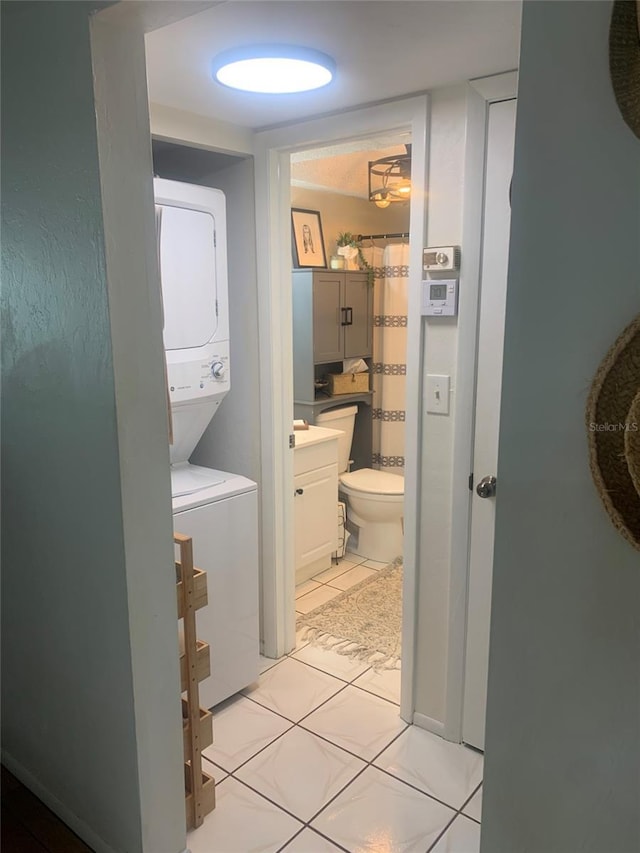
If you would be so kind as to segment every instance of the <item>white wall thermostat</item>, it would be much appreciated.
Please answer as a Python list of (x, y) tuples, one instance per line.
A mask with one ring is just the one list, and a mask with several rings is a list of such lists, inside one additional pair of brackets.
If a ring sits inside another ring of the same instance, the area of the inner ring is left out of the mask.
[(457, 313), (457, 303), (458, 279), (440, 279), (438, 280), (426, 280), (422, 281), (422, 289), (421, 312), (423, 316), (455, 316)]
[(423, 269), (425, 272), (448, 271), (454, 271), (459, 269), (461, 252), (459, 246), (447, 246), (441, 247), (424, 248), (423, 252)]

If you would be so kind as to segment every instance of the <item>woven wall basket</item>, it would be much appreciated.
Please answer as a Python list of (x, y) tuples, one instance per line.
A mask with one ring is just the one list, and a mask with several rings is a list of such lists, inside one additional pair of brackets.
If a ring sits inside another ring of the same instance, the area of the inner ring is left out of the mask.
[(640, 0), (617, 0), (614, 2), (609, 37), (609, 60), (611, 80), (618, 106), (624, 119), (636, 136), (640, 139)]
[(586, 416), (590, 466), (594, 482), (606, 510), (617, 529), (634, 547), (640, 550), (640, 475), (640, 410), (640, 314), (623, 332), (606, 355), (594, 378), (587, 403)]
[(640, 494), (640, 389), (634, 399), (630, 408), (627, 419), (629, 423), (638, 425), (638, 429), (625, 432), (625, 455), (630, 476), (637, 492)]

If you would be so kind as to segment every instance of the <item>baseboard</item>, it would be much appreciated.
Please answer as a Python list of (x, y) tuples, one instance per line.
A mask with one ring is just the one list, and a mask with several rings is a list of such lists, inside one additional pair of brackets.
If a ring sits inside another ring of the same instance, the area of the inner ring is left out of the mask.
[(295, 584), (298, 585), (303, 583), (315, 576), (332, 567), (332, 558), (331, 554), (327, 554), (295, 571)]
[(107, 844), (83, 821), (60, 801), (45, 787), (9, 753), (5, 749), (1, 749), (2, 762), (8, 770), (48, 807), (96, 853), (118, 853)]
[(417, 726), (440, 736), (444, 738), (445, 734), (445, 727), (443, 722), (434, 719), (426, 715), (421, 714), (417, 712), (414, 712), (413, 719), (413, 724)]

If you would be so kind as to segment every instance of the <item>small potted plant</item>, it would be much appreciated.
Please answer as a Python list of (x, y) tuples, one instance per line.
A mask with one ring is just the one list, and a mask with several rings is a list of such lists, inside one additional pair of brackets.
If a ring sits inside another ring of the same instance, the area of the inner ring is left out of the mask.
[(374, 278), (373, 269), (364, 257), (361, 246), (354, 235), (350, 232), (339, 232), (336, 242), (338, 255), (345, 257), (345, 267), (348, 269), (357, 269), (366, 270), (368, 274), (368, 281), (369, 285), (373, 285)]

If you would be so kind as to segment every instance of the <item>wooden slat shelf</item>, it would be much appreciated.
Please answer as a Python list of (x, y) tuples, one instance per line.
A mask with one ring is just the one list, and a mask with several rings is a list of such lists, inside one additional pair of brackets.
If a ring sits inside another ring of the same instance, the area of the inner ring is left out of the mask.
[[(212, 727), (213, 716), (211, 712), (204, 708), (199, 707), (199, 731), (200, 747), (201, 751), (205, 749), (213, 743), (213, 725)], [(189, 760), (191, 729), (189, 714), (188, 703), (183, 698), (182, 702), (183, 718), (183, 741), (184, 745), (185, 761)]]
[[(202, 817), (212, 811), (215, 807), (215, 782), (213, 778), (206, 773), (200, 770), (201, 781), (199, 786), (200, 790), (199, 794)], [(187, 827), (189, 829), (201, 825), (203, 821), (196, 823), (195, 804), (196, 803), (191, 788), (191, 782), (192, 776), (190, 764), (185, 764), (185, 800)]]
[[(202, 570), (194, 567), (193, 582), (194, 586), (193, 597), (193, 606), (196, 611), (207, 605), (208, 601), (207, 584), (207, 574)], [(183, 619), (185, 610), (183, 585), (180, 579), (180, 563), (176, 561), (176, 575), (177, 579), (176, 588), (178, 611), (178, 619)]]
[[(196, 641), (195, 662), (196, 669), (195, 673), (198, 683), (202, 681), (210, 675), (210, 652), (209, 645), (201, 641)], [(180, 667), (181, 689), (183, 693), (187, 691), (189, 672), (189, 666), (185, 649), (180, 656)]]
[(212, 743), (212, 714), (200, 708), (198, 683), (210, 675), (210, 657), (208, 644), (197, 641), (195, 613), (198, 608), (205, 605), (207, 600), (206, 574), (194, 568), (192, 542), (190, 537), (176, 533), (173, 540), (180, 548), (180, 560), (176, 563), (177, 581), (177, 611), (183, 622), (183, 630), (180, 642), (180, 659), (181, 691), (187, 695), (183, 702), (183, 738), (185, 757), (185, 813), (187, 830), (196, 828), (203, 824), (204, 816), (215, 808), (215, 780), (202, 771), (202, 750)]

